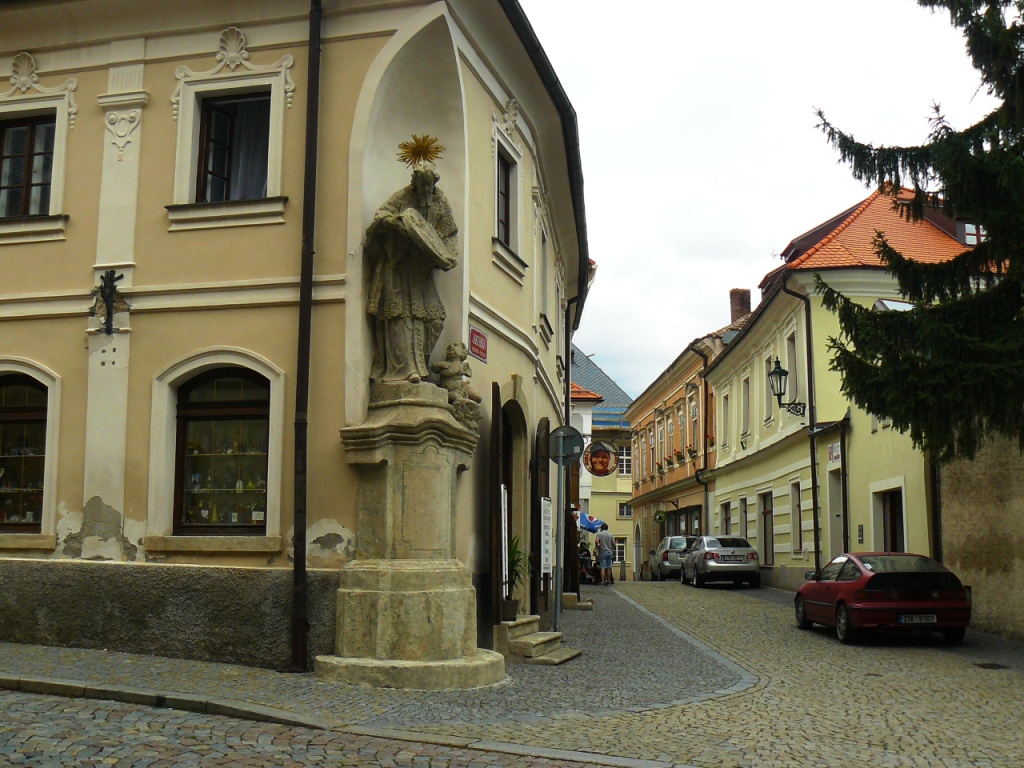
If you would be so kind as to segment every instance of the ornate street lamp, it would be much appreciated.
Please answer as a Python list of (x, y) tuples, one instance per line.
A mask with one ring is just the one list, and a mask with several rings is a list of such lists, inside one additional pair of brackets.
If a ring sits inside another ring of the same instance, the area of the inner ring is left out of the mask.
[(806, 404), (797, 402), (783, 403), (783, 398), (786, 393), (787, 383), (789, 372), (781, 367), (780, 362), (777, 356), (773, 368), (767, 375), (769, 385), (772, 393), (776, 398), (780, 408), (785, 410), (792, 415), (804, 416), (806, 412)]

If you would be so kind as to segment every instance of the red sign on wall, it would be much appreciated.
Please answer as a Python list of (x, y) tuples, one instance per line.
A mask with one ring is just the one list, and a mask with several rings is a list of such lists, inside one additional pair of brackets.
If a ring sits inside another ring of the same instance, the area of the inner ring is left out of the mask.
[(475, 328), (470, 327), (469, 332), (469, 353), (474, 357), (484, 362), (487, 362), (487, 335)]

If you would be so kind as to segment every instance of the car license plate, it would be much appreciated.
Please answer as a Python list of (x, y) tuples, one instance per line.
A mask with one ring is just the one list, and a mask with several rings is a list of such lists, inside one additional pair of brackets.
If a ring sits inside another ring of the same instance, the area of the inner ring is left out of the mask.
[(741, 555), (725, 555), (722, 559), (726, 562), (743, 562), (745, 558)]
[(899, 623), (904, 624), (920, 624), (935, 623), (937, 622), (937, 618), (935, 614), (910, 614), (906, 615), (900, 615), (898, 619)]

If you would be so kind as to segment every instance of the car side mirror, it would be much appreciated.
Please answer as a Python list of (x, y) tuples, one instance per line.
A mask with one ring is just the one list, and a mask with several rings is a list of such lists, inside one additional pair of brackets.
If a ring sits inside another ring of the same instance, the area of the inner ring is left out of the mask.
[(805, 572), (804, 576), (806, 580), (815, 581), (818, 579), (818, 575), (816, 571), (812, 570), (808, 570), (810, 571)]
[(649, 551), (649, 555), (655, 555), (655, 550), (653, 549)]

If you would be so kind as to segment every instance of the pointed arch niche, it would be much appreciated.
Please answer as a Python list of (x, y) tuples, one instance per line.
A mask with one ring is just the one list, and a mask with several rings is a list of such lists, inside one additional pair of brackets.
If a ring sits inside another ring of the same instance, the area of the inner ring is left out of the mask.
[[(463, 326), (466, 288), (465, 251), (467, 220), (467, 149), (464, 93), (455, 39), (442, 2), (428, 7), (394, 35), (371, 66), (357, 104), (350, 154), (350, 184), (347, 250), (349, 254), (348, 285), (363, 286), (365, 267), (361, 242), (376, 210), (394, 193), (410, 183), (410, 170), (397, 159), (398, 145), (415, 133), (436, 136), (447, 151), (436, 164), (441, 177), (439, 185), (450, 203), (459, 229), (459, 266), (447, 273), (435, 272), (436, 283), (447, 314), (444, 331), (434, 350), (434, 357), (452, 341), (464, 340), (468, 332)], [(346, 313), (346, 421), (351, 424), (364, 420), (368, 398), (369, 365), (372, 358), (371, 331), (365, 312), (365, 298), (361, 291), (348, 299)]]

